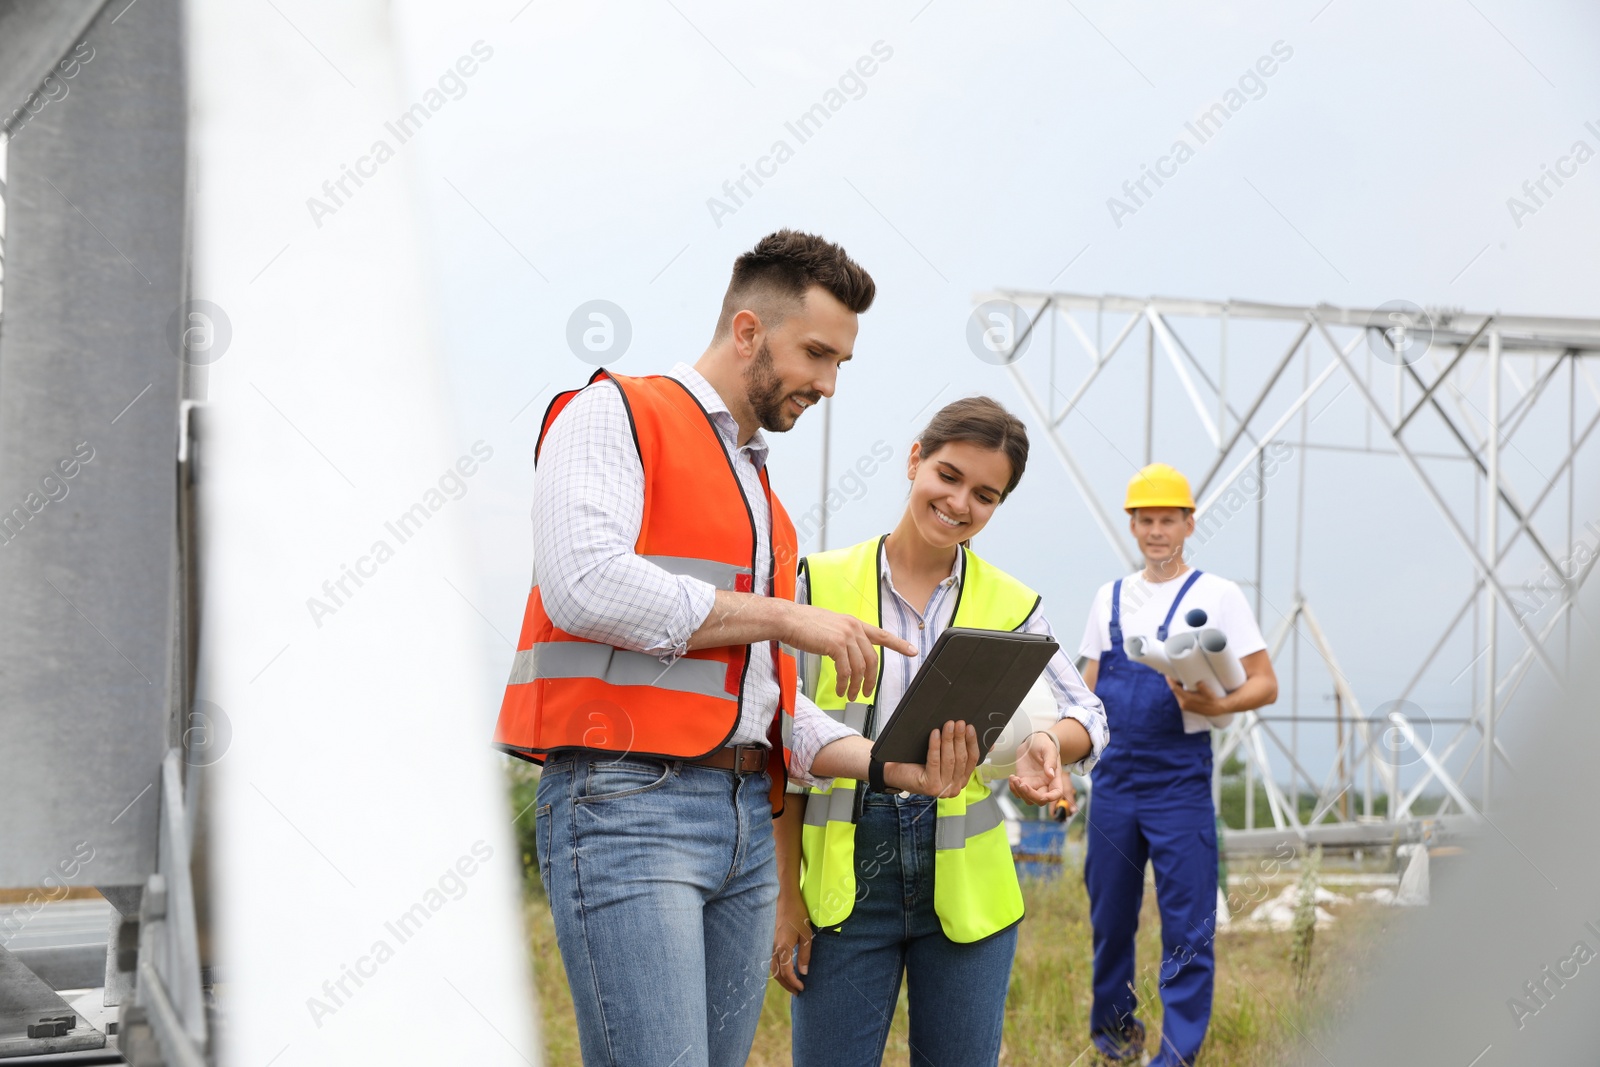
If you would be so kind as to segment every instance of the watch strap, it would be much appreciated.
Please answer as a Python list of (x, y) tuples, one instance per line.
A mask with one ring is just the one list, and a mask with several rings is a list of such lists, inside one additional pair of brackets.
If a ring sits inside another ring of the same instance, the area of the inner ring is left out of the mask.
[(882, 793), (889, 791), (884, 778), (885, 764), (876, 758), (869, 756), (868, 777), (869, 786), (873, 791)]

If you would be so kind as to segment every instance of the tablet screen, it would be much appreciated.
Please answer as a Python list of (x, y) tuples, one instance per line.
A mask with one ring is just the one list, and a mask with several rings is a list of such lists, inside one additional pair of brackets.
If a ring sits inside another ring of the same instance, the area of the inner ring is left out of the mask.
[(998, 738), (1028, 692), (1059, 647), (1055, 640), (1045, 635), (951, 627), (940, 636), (874, 743), (873, 756), (885, 762), (924, 763), (930, 732), (947, 721), (962, 720), (977, 727), (980, 762)]

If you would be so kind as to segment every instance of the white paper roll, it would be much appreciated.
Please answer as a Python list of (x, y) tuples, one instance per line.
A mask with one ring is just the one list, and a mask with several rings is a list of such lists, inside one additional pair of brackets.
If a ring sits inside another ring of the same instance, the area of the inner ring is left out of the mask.
[(1215, 628), (1207, 628), (1196, 632), (1200, 648), (1217, 679), (1221, 682), (1227, 692), (1233, 692), (1246, 682), (1246, 674), (1238, 658), (1228, 647), (1226, 634)]
[[(1206, 692), (1215, 697), (1225, 695), (1222, 686), (1204, 655), (1194, 631), (1174, 635), (1165, 642), (1164, 649), (1173, 669), (1173, 675), (1187, 690), (1198, 691), (1203, 685)], [(1213, 717), (1182, 711), (1185, 733), (1198, 733), (1225, 726), (1232, 716)]]
[(1225, 690), (1202, 652), (1195, 632), (1185, 632), (1169, 637), (1165, 643), (1164, 650), (1172, 668), (1172, 674), (1187, 690), (1198, 691), (1203, 685), (1209, 694), (1218, 697), (1225, 695)]
[(1124, 640), (1124, 648), (1129, 659), (1151, 668), (1168, 677), (1173, 677), (1172, 666), (1160, 645), (1139, 636), (1130, 636)]
[[(1219, 681), (1229, 693), (1239, 688), (1248, 679), (1236, 654), (1228, 648), (1226, 635), (1217, 628), (1206, 628), (1198, 632), (1197, 640), (1201, 651)], [(1224, 729), (1235, 719), (1232, 713), (1224, 715), (1210, 717), (1209, 722), (1213, 728)]]

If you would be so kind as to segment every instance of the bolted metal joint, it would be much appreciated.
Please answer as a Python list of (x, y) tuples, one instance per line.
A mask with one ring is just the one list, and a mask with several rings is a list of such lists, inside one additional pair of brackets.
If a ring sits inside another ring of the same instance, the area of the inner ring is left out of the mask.
[(76, 1015), (67, 1014), (41, 1017), (38, 1023), (29, 1024), (27, 1028), (27, 1035), (29, 1039), (60, 1037), (64, 1036), (76, 1026)]

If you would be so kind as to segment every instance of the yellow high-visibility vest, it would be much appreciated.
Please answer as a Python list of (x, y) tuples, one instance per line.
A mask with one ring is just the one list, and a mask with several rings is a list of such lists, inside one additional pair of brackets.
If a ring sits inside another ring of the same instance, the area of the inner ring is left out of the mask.
[[(936, 801), (934, 885), (934, 907), (947, 938), (969, 944), (1007, 928), (1023, 918), (1023, 901), (998, 800), (975, 772), (960, 796)], [(829, 788), (809, 791), (803, 829), (802, 893), (812, 922), (819, 928), (837, 927), (851, 914), (856, 898), (854, 802), (858, 782), (836, 777)], [(856, 616), (869, 625), (881, 626), (881, 537), (851, 547), (813, 554), (801, 562), (807, 573), (811, 605)], [(964, 548), (964, 569), (952, 626), (1014, 631), (1025, 623), (1041, 599), (1034, 591)], [(830, 716), (859, 731), (864, 730), (869, 706), (835, 694), (837, 678), (831, 659), (815, 656), (809, 695)], [(880, 679), (883, 654), (878, 650)]]

